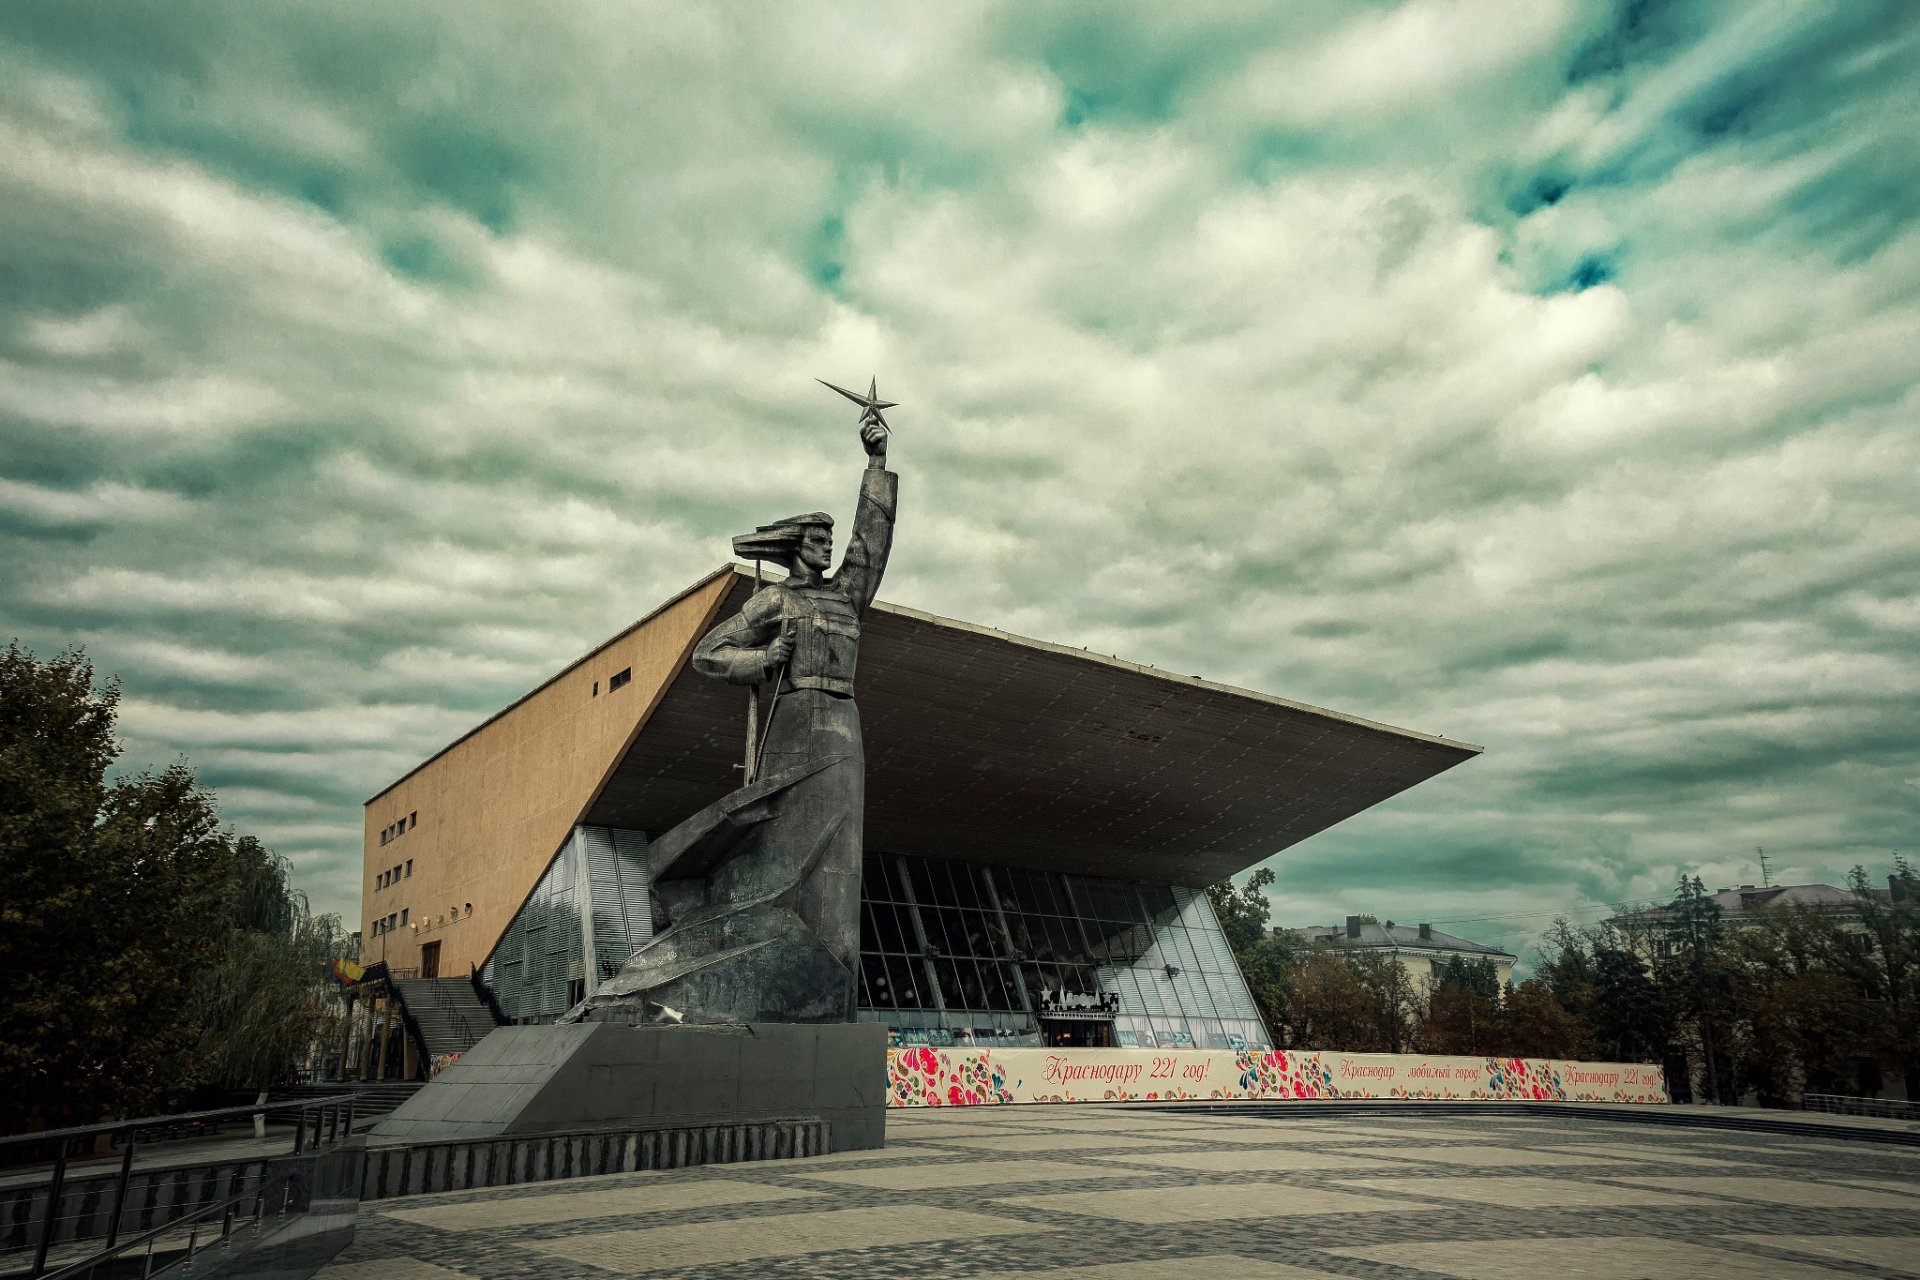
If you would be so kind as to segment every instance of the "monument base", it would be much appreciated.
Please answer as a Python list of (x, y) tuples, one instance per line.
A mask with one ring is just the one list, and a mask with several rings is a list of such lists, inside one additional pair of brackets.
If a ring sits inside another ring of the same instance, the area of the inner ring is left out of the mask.
[(815, 1116), (829, 1124), (833, 1151), (877, 1148), (883, 1146), (887, 1092), (885, 1028), (875, 1024), (739, 1024), (671, 1026), (594, 1023), (499, 1027), (372, 1129), (372, 1140), (417, 1142), (585, 1131), (601, 1128), (672, 1128)]

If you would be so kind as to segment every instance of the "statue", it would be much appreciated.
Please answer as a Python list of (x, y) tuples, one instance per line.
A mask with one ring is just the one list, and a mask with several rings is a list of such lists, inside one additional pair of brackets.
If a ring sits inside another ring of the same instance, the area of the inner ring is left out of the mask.
[(875, 383), (865, 397), (825, 384), (863, 407), (859, 436), (868, 457), (848, 546), (838, 573), (830, 575), (833, 518), (819, 511), (780, 520), (733, 539), (735, 555), (785, 567), (788, 577), (757, 589), (738, 614), (716, 625), (697, 645), (692, 664), (701, 675), (739, 685), (772, 687), (764, 730), (751, 714), (744, 785), (663, 835), (651, 847), (655, 894), (665, 927), (565, 1020), (704, 1023), (853, 1021), (857, 996), (865, 766), (853, 681), (862, 618), (878, 591), (892, 540), (899, 477), (885, 468), (889, 430)]

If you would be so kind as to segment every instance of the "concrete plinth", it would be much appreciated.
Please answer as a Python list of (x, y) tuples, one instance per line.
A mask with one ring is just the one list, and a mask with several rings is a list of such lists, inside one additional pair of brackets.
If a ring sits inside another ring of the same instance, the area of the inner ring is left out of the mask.
[(497, 1028), (372, 1130), (372, 1140), (416, 1142), (614, 1129), (626, 1131), (815, 1117), (829, 1123), (832, 1150), (878, 1148), (884, 1141), (886, 1091), (885, 1030), (876, 1024), (746, 1024), (703, 1026), (632, 1026), (602, 1023)]

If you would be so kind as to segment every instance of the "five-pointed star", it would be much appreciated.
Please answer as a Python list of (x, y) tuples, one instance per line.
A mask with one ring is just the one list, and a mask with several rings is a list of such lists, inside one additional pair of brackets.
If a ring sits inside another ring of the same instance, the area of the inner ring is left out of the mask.
[(850, 391), (821, 379), (815, 379), (823, 385), (870, 411), (882, 426), (888, 426), (880, 411), (886, 408), (897, 406), (897, 402), (888, 402), (880, 400), (877, 393), (877, 378), (870, 380), (870, 391), (865, 395)]

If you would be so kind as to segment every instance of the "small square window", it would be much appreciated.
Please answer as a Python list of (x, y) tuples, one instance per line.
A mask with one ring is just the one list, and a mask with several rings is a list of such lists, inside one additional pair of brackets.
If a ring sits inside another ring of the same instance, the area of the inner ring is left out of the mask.
[(379, 838), (380, 844), (383, 846), (388, 843), (388, 833), (383, 829)]
[(400, 913), (400, 926), (405, 927), (409, 922), (409, 917), (410, 909), (403, 908)]
[(592, 696), (597, 697), (599, 690), (599, 683), (597, 680), (592, 683)]
[(410, 830), (417, 827), (417, 812), (410, 813), (406, 829)]
[(413, 866), (413, 859), (408, 859), (405, 864), (405, 877), (411, 877)]
[(631, 667), (621, 669), (610, 677), (608, 683), (609, 692), (616, 691), (631, 682)]

